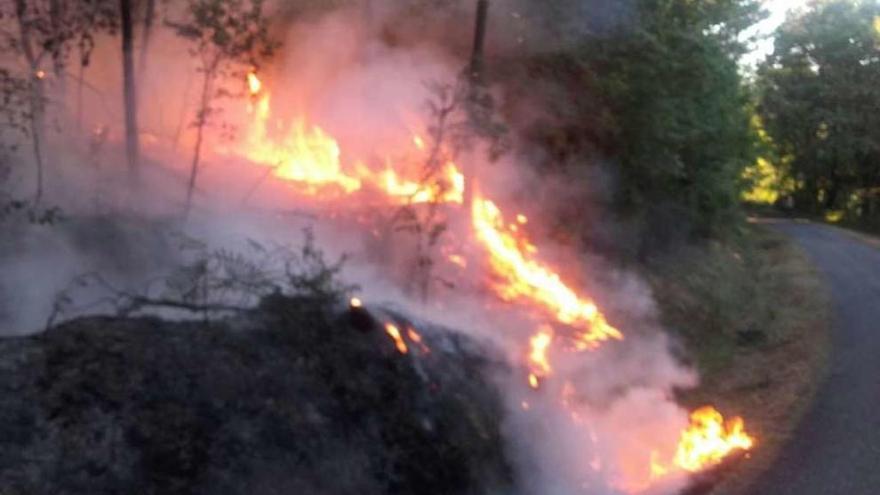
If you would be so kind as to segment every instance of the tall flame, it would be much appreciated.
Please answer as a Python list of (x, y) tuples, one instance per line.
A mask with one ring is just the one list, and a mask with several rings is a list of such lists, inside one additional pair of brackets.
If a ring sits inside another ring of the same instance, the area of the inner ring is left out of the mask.
[[(388, 159), (382, 167), (371, 168), (358, 159), (344, 164), (340, 144), (324, 130), (299, 118), (291, 124), (272, 121), (269, 92), (254, 71), (247, 74), (247, 85), (252, 98), (249, 108), (252, 120), (242, 153), (254, 162), (274, 167), (275, 177), (294, 183), (306, 194), (318, 194), (330, 187), (343, 194), (351, 194), (365, 189), (380, 191), (391, 204), (445, 203), (464, 204), (466, 178), (454, 162), (448, 161), (430, 177), (417, 180), (407, 177)], [(498, 297), (506, 301), (524, 301), (572, 330), (575, 334), (565, 334), (570, 345), (566, 350), (591, 350), (610, 340), (623, 340), (623, 334), (608, 322), (593, 300), (576, 292), (548, 265), (537, 258), (537, 249), (524, 234), (529, 219), (519, 213), (509, 222), (493, 201), (475, 194), (470, 206), (471, 224), (477, 242), (485, 249), (494, 279), (493, 286)], [(635, 470), (645, 474), (644, 482), (632, 480), (627, 491), (642, 490), (657, 480), (678, 474), (696, 472), (713, 466), (734, 451), (751, 449), (755, 440), (746, 433), (741, 417), (725, 421), (722, 415), (710, 406), (691, 412), (689, 425), (682, 433), (675, 448), (650, 450), (650, 457), (635, 460)], [(529, 340), (528, 353), (522, 358), (529, 371), (528, 382), (532, 388), (539, 388), (541, 381), (552, 378), (551, 349), (559, 341), (552, 325), (542, 323)], [(384, 328), (399, 353), (408, 354), (411, 345), (424, 354), (431, 352), (416, 329), (407, 327), (404, 332), (392, 323), (386, 323)], [(581, 425), (583, 419), (572, 409), (574, 389), (567, 381), (562, 389), (561, 406), (571, 409), (573, 421)], [(427, 159), (428, 147), (422, 137), (413, 134), (410, 144), (420, 159)], [(461, 254), (445, 253), (449, 261), (462, 268), (468, 267), (467, 261)], [(587, 467), (602, 469), (601, 458), (594, 458)], [(361, 299), (351, 298), (351, 308), (363, 307)], [(521, 401), (523, 411), (532, 409), (528, 401)]]
[(558, 274), (531, 257), (537, 249), (507, 226), (499, 209), (491, 200), (475, 197), (472, 206), (472, 222), (478, 238), (489, 252), (491, 266), (501, 280), (495, 285), (499, 297), (508, 301), (520, 298), (528, 299), (543, 306), (561, 322), (579, 329), (583, 332), (578, 339), (579, 346), (592, 349), (608, 339), (623, 340), (623, 334), (608, 323), (593, 301), (579, 296), (561, 280)]
[(408, 348), (404, 339), (398, 327), (390, 323), (386, 323), (385, 328), (387, 333), (391, 338), (395, 344), (396, 349), (402, 354), (408, 354)]
[(247, 83), (250, 94), (254, 96), (260, 93), (262, 87), (262, 83), (254, 71), (250, 71), (247, 75)]
[(691, 424), (682, 434), (675, 456), (674, 461), (677, 466), (689, 472), (696, 472), (719, 463), (725, 457), (735, 450), (749, 450), (754, 444), (754, 439), (745, 432), (742, 418), (736, 417), (726, 422), (720, 412), (710, 406), (705, 406), (692, 412), (690, 418)]
[(535, 367), (536, 371), (546, 375), (550, 373), (552, 369), (548, 359), (547, 352), (553, 338), (552, 328), (546, 325), (541, 327), (540, 331), (530, 339), (531, 349), (529, 360), (531, 364)]
[(341, 153), (338, 143), (318, 126), (307, 126), (303, 120), (296, 120), (282, 139), (273, 139), (269, 136), (268, 123), (270, 112), (270, 98), (267, 94), (258, 101), (254, 122), (247, 140), (246, 157), (253, 161), (275, 167), (274, 173), (277, 177), (307, 185), (306, 192), (315, 193), (322, 187), (335, 185), (346, 193), (350, 193), (361, 188), (361, 180), (343, 173), (340, 159)]
[[(465, 178), (455, 163), (448, 161), (437, 173), (438, 177), (430, 177), (420, 181), (406, 179), (388, 162), (384, 170), (376, 172), (359, 161), (354, 161), (354, 170), (347, 170), (343, 163), (341, 149), (338, 142), (320, 127), (306, 124), (305, 119), (296, 119), (280, 137), (271, 132), (271, 97), (264, 89), (262, 82), (253, 71), (247, 74), (247, 85), (252, 96), (260, 96), (255, 109), (250, 110), (253, 116), (242, 154), (252, 161), (274, 167), (274, 175), (279, 178), (299, 184), (302, 191), (311, 195), (325, 191), (327, 187), (335, 187), (346, 195), (360, 190), (368, 183), (397, 202), (414, 204), (435, 202), (440, 203), (464, 203)], [(426, 148), (424, 140), (416, 134), (411, 141), (417, 151), (424, 152)]]

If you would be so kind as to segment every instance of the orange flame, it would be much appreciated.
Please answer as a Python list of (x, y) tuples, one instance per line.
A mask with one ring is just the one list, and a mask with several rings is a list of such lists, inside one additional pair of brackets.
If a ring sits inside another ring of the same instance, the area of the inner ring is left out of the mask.
[(607, 322), (593, 301), (579, 296), (560, 279), (559, 275), (546, 266), (529, 257), (537, 250), (524, 239), (516, 236), (506, 225), (501, 211), (492, 201), (475, 197), (472, 207), (472, 221), (478, 238), (489, 251), (492, 268), (503, 281), (495, 285), (498, 295), (505, 300), (525, 298), (542, 305), (561, 322), (583, 330), (578, 340), (578, 348), (595, 348), (602, 342), (610, 339), (623, 340), (623, 334)]
[(262, 87), (262, 83), (254, 71), (252, 71), (247, 74), (247, 83), (249, 92), (253, 96), (257, 95), (261, 91)]
[(340, 159), (340, 149), (337, 142), (317, 126), (308, 127), (302, 120), (297, 120), (289, 130), (288, 134), (279, 142), (269, 138), (268, 128), (269, 108), (269, 96), (263, 96), (258, 103), (254, 124), (251, 130), (245, 155), (252, 161), (276, 167), (274, 173), (278, 177), (312, 186), (305, 191), (314, 194), (322, 186), (337, 186), (347, 193), (353, 192), (361, 187), (361, 180), (343, 173)]
[(424, 343), (421, 335), (414, 329), (410, 327), (411, 328), (407, 328), (407, 336), (414, 344), (418, 346), (423, 354), (427, 354), (430, 353), (430, 348)]
[(452, 254), (447, 257), (450, 262), (461, 268), (467, 268), (467, 260), (464, 256), (456, 254)]
[(553, 339), (553, 329), (547, 325), (542, 325), (537, 333), (530, 338), (530, 351), (528, 359), (532, 369), (532, 373), (530, 376), (530, 384), (533, 388), (537, 388), (538, 382), (538, 378), (546, 377), (552, 370), (547, 354), (549, 348)]
[[(253, 97), (251, 113), (253, 120), (246, 138), (243, 154), (252, 161), (274, 167), (274, 174), (281, 179), (297, 183), (305, 193), (316, 195), (331, 187), (347, 195), (364, 189), (377, 190), (392, 203), (464, 203), (465, 177), (453, 161), (446, 162), (430, 180), (412, 180), (388, 162), (382, 169), (372, 169), (361, 161), (352, 160), (345, 166), (339, 143), (321, 128), (300, 119), (289, 125), (271, 121), (270, 96), (254, 71), (247, 74), (248, 89)], [(608, 322), (592, 299), (578, 294), (548, 265), (537, 259), (537, 249), (524, 234), (530, 219), (521, 213), (506, 219), (495, 203), (476, 194), (470, 207), (472, 227), (477, 241), (487, 250), (489, 265), (495, 277), (494, 288), (497, 296), (506, 301), (527, 301), (574, 330), (573, 347), (577, 350), (594, 349), (607, 340), (622, 340), (625, 336)], [(650, 458), (633, 459), (639, 472), (650, 476), (650, 482), (679, 473), (696, 472), (716, 464), (733, 451), (750, 449), (755, 441), (745, 432), (742, 418), (727, 421), (711, 406), (692, 412), (690, 426), (683, 431), (677, 446), (650, 451)], [(554, 328), (543, 324), (529, 340), (529, 352), (525, 357), (529, 372), (529, 386), (538, 389), (542, 380), (553, 372), (549, 352), (554, 343)], [(392, 323), (385, 323), (385, 330), (400, 354), (408, 354), (411, 345), (425, 353), (430, 352), (421, 335), (415, 329), (407, 327), (405, 333)], [(574, 388), (567, 382), (563, 390), (562, 404), (568, 408), (573, 402)], [(427, 147), (423, 138), (416, 134), (412, 138), (412, 146), (423, 155)], [(460, 254), (446, 254), (448, 261), (464, 268), (468, 261)], [(595, 470), (602, 470), (601, 458), (596, 457), (588, 464)], [(359, 298), (351, 298), (351, 308), (360, 308), (363, 303)], [(572, 421), (581, 422), (582, 418), (572, 409)], [(529, 402), (521, 402), (523, 410), (530, 410)]]
[(690, 416), (691, 424), (682, 434), (675, 456), (674, 461), (677, 466), (689, 472), (696, 472), (717, 464), (730, 453), (736, 450), (749, 450), (754, 444), (754, 439), (745, 432), (743, 419), (737, 416), (726, 422), (721, 414), (713, 407), (707, 406), (693, 411)]
[[(389, 196), (408, 203), (463, 203), (465, 184), (465, 178), (454, 162), (447, 162), (438, 173), (438, 177), (423, 181), (417, 181), (404, 178), (388, 163), (383, 171), (374, 171), (359, 161), (354, 161), (354, 171), (347, 171), (343, 165), (341, 149), (337, 141), (320, 127), (306, 124), (305, 119), (296, 119), (284, 135), (279, 137), (270, 132), (271, 100), (255, 73), (249, 72), (248, 77), (248, 87), (253, 96), (263, 93), (257, 102), (253, 117), (243, 152), (244, 156), (254, 162), (275, 167), (274, 175), (279, 178), (300, 184), (305, 193), (314, 195), (325, 191), (328, 186), (335, 187), (347, 195), (359, 190), (368, 183)], [(413, 139), (413, 145), (420, 151), (425, 150), (425, 142), (417, 134)]]
[(664, 476), (669, 473), (669, 469), (660, 462), (659, 457), (659, 452), (655, 450), (651, 452), (650, 459), (650, 471), (651, 479), (655, 479), (660, 478)]
[(437, 202), (462, 204), (464, 195), (465, 179), (454, 163), (450, 162), (443, 168), (440, 180), (427, 186), (418, 182), (402, 179), (393, 168), (388, 167), (381, 174), (380, 186), (389, 196), (405, 199), (412, 204)]
[(386, 323), (385, 328), (387, 334), (391, 337), (395, 344), (396, 349), (402, 354), (408, 354), (408, 348), (403, 338), (399, 329), (394, 325), (390, 323)]

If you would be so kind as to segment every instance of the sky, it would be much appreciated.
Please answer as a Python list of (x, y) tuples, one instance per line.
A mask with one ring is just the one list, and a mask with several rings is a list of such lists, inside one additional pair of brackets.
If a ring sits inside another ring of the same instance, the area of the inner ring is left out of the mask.
[(759, 37), (758, 41), (754, 43), (752, 51), (744, 57), (741, 63), (747, 67), (752, 67), (763, 60), (767, 54), (772, 53), (773, 47), (772, 32), (785, 20), (786, 14), (789, 10), (806, 6), (808, 0), (763, 0), (764, 8), (769, 12), (770, 16), (756, 25), (747, 32), (746, 36), (755, 35)]

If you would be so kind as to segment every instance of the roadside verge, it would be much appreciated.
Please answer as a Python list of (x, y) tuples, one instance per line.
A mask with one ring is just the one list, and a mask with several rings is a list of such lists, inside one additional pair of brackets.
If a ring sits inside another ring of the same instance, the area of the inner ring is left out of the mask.
[(748, 430), (759, 440), (756, 448), (734, 467), (712, 493), (719, 495), (741, 494), (762, 471), (771, 465), (810, 405), (825, 374), (830, 343), (830, 299), (823, 280), (804, 252), (792, 242), (766, 225), (749, 224), (734, 241), (689, 248), (674, 259), (652, 264), (649, 275), (665, 324), (682, 339), (686, 354), (700, 371), (701, 383), (697, 389), (683, 394), (682, 400), (691, 407), (713, 402), (727, 416), (743, 416)]

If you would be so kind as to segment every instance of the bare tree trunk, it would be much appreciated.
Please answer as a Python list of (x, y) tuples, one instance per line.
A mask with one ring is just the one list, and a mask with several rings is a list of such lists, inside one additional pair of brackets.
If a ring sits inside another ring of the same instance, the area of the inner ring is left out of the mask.
[[(468, 111), (472, 123), (479, 121), (480, 110), (475, 107), (482, 105), (481, 95), (483, 91), (482, 87), (484, 72), (484, 50), (488, 19), (489, 0), (477, 0), (473, 45), (470, 62), (466, 70), (470, 85), (467, 89), (468, 93), (467, 101)], [(469, 209), (473, 201), (476, 174), (471, 170), (472, 164), (465, 164), (463, 170), (466, 180), (463, 195), (463, 207)]]
[(84, 76), (85, 64), (83, 61), (81, 53), (77, 83), (76, 108), (76, 121), (79, 128), (82, 129), (82, 102), (83, 98)]
[(469, 70), (469, 75), (477, 81), (482, 77), (485, 39), (488, 19), (489, 0), (477, 0), (477, 6), (473, 46)]
[(210, 83), (213, 78), (213, 69), (209, 69), (204, 72), (201, 100), (199, 110), (196, 121), (197, 134), (193, 157), (191, 164), (190, 175), (187, 188), (187, 192), (184, 215), (188, 216), (192, 206), (192, 199), (194, 194), (199, 166), (201, 149), (203, 141), (204, 130), (210, 110)]
[(126, 140), (126, 152), (128, 164), (129, 177), (131, 184), (136, 184), (139, 174), (139, 146), (137, 122), (137, 102), (135, 84), (135, 78), (133, 62), (133, 32), (131, 0), (120, 0), (123, 65), (124, 93)]
[(43, 126), (44, 117), (43, 113), (42, 82), (33, 77), (30, 99), (30, 123), (31, 139), (33, 147), (33, 152), (36, 163), (36, 184), (34, 198), (34, 207), (38, 206), (42, 199), (44, 187), (44, 170), (42, 146)]
[(156, 4), (156, 0), (146, 0), (142, 34), (140, 51), (138, 59), (138, 73), (141, 78), (146, 74), (148, 59), (148, 52), (155, 16)]
[[(62, 104), (66, 103), (66, 77), (62, 46), (52, 46), (51, 50), (53, 61), (53, 69), (57, 86), (58, 92), (60, 96), (59, 100)], [(64, 3), (60, 0), (50, 0), (49, 7), (50, 22), (53, 30), (57, 33), (63, 29), (64, 15)]]
[(26, 0), (15, 0), (16, 15), (19, 25), (21, 49), (28, 63), (30, 71), (29, 78), (30, 82), (29, 95), (29, 118), (31, 138), (36, 166), (36, 181), (34, 199), (34, 207), (38, 206), (42, 199), (44, 188), (44, 169), (42, 145), (42, 140), (44, 132), (44, 108), (45, 102), (43, 82), (38, 74), (39, 68), (39, 61), (32, 46), (30, 29), (25, 19), (27, 12)]

